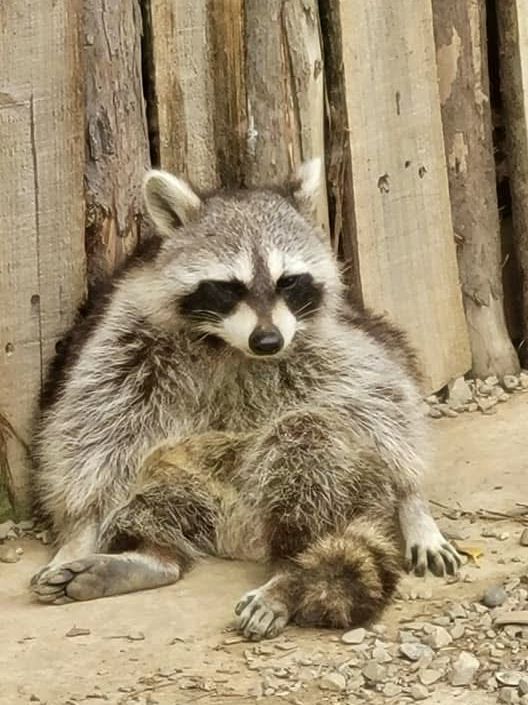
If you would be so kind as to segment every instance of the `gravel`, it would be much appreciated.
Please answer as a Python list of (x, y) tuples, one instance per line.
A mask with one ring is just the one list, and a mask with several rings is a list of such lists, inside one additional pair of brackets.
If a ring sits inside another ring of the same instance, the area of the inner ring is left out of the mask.
[(519, 375), (507, 374), (500, 380), (495, 376), (490, 376), (485, 379), (466, 379), (462, 377), (456, 379), (449, 385), (447, 391), (431, 395), (424, 400), (428, 409), (427, 414), (432, 418), (455, 417), (462, 413), (479, 411), (487, 415), (497, 413), (497, 403), (507, 402), (512, 395), (528, 391), (528, 371), (523, 371)]

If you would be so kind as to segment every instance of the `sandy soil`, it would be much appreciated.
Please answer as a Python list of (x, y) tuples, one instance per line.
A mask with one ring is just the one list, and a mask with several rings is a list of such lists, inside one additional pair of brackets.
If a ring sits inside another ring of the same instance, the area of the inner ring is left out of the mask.
[[(268, 668), (272, 668), (276, 682), (292, 663), (313, 662), (302, 669), (298, 692), (279, 697), (280, 688), (261, 702), (271, 705), (279, 703), (359, 703), (358, 696), (321, 691), (316, 664), (344, 661), (349, 650), (336, 633), (289, 629), (284, 637), (262, 646), (237, 642), (229, 628), (234, 603), (243, 592), (261, 582), (264, 574), (259, 566), (212, 560), (203, 563), (179, 584), (159, 590), (58, 607), (34, 604), (26, 588), (29, 578), (47, 558), (47, 548), (32, 540), (19, 540), (25, 554), (18, 564), (0, 564), (0, 704), (45, 703), (52, 705), (87, 703), (183, 705), (189, 703), (233, 705), (255, 702)], [(434, 470), (429, 481), (429, 497), (446, 505), (475, 511), (484, 508), (499, 511), (512, 510), (517, 502), (528, 502), (527, 444), (528, 428), (528, 394), (520, 394), (503, 406), (492, 417), (475, 414), (433, 422), (433, 439), (437, 450)], [(432, 592), (432, 598), (396, 602), (382, 620), (393, 636), (399, 623), (419, 615), (435, 615), (447, 601), (477, 600), (486, 586), (526, 573), (528, 549), (519, 546), (520, 525), (506, 519), (497, 525), (511, 536), (505, 541), (480, 536), (483, 528), (498, 524), (478, 519), (446, 519), (438, 508), (441, 528), (459, 532), (485, 551), (478, 567), (466, 566), (463, 572), (471, 581), (447, 585), (443, 579), (426, 578), (425, 587)], [(426, 702), (441, 705), (458, 702), (483, 705), (496, 702), (496, 696), (441, 685)], [(403, 590), (424, 589), (424, 580), (405, 578)], [(86, 635), (66, 636), (74, 626), (89, 631)], [(376, 695), (374, 702), (400, 702), (400, 697), (390, 700)]]

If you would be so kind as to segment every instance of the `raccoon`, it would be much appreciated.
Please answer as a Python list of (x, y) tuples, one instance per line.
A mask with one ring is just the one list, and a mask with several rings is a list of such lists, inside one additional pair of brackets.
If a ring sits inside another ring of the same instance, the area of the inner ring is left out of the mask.
[(295, 180), (282, 189), (243, 190), (198, 196), (185, 181), (163, 171), (150, 171), (145, 178), (144, 195), (149, 214), (163, 241), (158, 253), (147, 261), (137, 263), (117, 281), (101, 312), (89, 320), (83, 341), (77, 342), (42, 408), (34, 439), (36, 501), (51, 520), (58, 549), (52, 561), (34, 576), (30, 586), (40, 601), (56, 605), (175, 583), (200, 555), (211, 554), (270, 562), (270, 581), (242, 597), (236, 608), (240, 631), (252, 640), (277, 635), (292, 619), (300, 624), (346, 627), (374, 620), (390, 599), (403, 567), (422, 575), (429, 568), (436, 576), (457, 571), (459, 557), (437, 528), (421, 489), (427, 449), (415, 360), (401, 333), (383, 320), (348, 304), (340, 270), (327, 239), (311, 221), (321, 177), (320, 161), (303, 163)]

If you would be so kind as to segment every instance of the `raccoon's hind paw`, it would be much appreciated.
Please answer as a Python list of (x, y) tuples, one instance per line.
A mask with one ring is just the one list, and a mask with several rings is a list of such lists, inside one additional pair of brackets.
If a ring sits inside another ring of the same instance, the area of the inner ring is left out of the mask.
[(253, 641), (258, 641), (262, 639), (275, 637), (283, 631), (289, 620), (289, 611), (283, 603), (266, 595), (265, 589), (261, 588), (246, 593), (235, 607), (235, 612), (238, 618), (237, 627), (244, 637)]

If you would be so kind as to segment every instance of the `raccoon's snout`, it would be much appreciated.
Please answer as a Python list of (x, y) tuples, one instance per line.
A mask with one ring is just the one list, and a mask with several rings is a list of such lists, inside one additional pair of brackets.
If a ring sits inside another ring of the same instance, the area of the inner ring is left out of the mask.
[(273, 325), (268, 327), (256, 327), (249, 338), (249, 347), (252, 353), (259, 355), (273, 355), (279, 352), (284, 347), (284, 339), (281, 333), (277, 327)]

